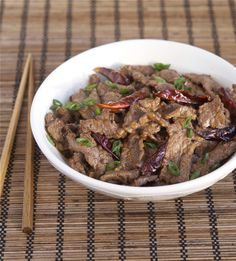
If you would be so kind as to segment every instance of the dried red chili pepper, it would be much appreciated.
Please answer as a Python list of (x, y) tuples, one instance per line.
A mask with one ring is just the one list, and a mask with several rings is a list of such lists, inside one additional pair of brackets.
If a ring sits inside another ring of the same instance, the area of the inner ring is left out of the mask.
[(149, 176), (156, 172), (161, 166), (163, 159), (165, 155), (166, 149), (166, 143), (162, 145), (149, 159), (144, 162), (140, 169), (141, 174), (145, 176)]
[(99, 67), (94, 69), (95, 71), (96, 72), (101, 74), (106, 77), (111, 81), (114, 83), (120, 84), (123, 85), (129, 85), (131, 82), (130, 78), (112, 69), (107, 68), (103, 67)]
[(226, 89), (222, 87), (221, 87), (219, 91), (219, 93), (221, 100), (223, 103), (226, 109), (227, 108), (229, 110), (232, 122), (236, 122), (236, 104), (232, 99), (229, 91)]
[(208, 129), (202, 130), (197, 132), (197, 134), (207, 140), (223, 141), (227, 141), (231, 140), (235, 135), (236, 137), (236, 127), (234, 124), (233, 126), (222, 128)]
[(120, 159), (117, 155), (112, 152), (112, 144), (108, 138), (104, 135), (97, 133), (92, 133), (92, 136), (96, 142), (98, 144), (102, 146), (102, 148), (112, 155), (113, 158), (117, 160), (121, 160)]
[(105, 108), (115, 110), (124, 109), (130, 107), (131, 105), (139, 100), (146, 98), (147, 94), (141, 91), (137, 91), (132, 94), (121, 99), (120, 101), (111, 103), (103, 104), (97, 104), (97, 106), (101, 108)]
[(165, 89), (167, 90), (159, 91), (156, 93), (154, 95), (161, 98), (162, 99), (170, 101), (174, 101), (178, 103), (189, 105), (200, 105), (211, 100), (209, 96), (203, 96), (191, 95), (188, 91), (184, 90), (169, 89)]

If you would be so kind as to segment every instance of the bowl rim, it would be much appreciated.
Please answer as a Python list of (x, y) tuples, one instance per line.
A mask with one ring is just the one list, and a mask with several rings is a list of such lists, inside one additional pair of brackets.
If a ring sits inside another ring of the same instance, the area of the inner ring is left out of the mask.
[(70, 178), (92, 189), (97, 189), (104, 192), (109, 191), (110, 193), (128, 195), (136, 197), (140, 197), (151, 196), (179, 194), (187, 192), (192, 193), (192, 190), (201, 187), (205, 188), (207, 184), (211, 184), (214, 176), (214, 183), (223, 178), (236, 168), (236, 153), (224, 164), (215, 170), (207, 174), (196, 179), (174, 184), (159, 186), (135, 187), (133, 186), (114, 184), (95, 179), (79, 172), (70, 167), (67, 163), (58, 159), (54, 153), (50, 150), (48, 146), (53, 146), (50, 144), (46, 144), (40, 138), (41, 133), (37, 129), (37, 120), (35, 116), (37, 112), (36, 109), (37, 97), (47, 84), (47, 83), (57, 72), (63, 66), (79, 56), (83, 56), (92, 51), (100, 50), (112, 45), (121, 45), (129, 43), (150, 42), (160, 42), (168, 44), (178, 45), (183, 47), (192, 48), (193, 51), (196, 50), (200, 51), (222, 62), (236, 71), (235, 67), (227, 61), (220, 57), (208, 51), (201, 48), (184, 43), (173, 41), (154, 39), (133, 39), (129, 40), (124, 40), (110, 43), (95, 47), (78, 54), (72, 57), (55, 68), (40, 85), (34, 97), (31, 108), (30, 116), (31, 128), (35, 139), (40, 149), (52, 165), (61, 172)]

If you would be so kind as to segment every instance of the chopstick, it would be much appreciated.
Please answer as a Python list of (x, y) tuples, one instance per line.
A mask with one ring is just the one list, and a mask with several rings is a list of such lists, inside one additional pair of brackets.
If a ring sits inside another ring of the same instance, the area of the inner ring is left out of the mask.
[(22, 105), (24, 94), (25, 89), (28, 77), (29, 67), (31, 62), (32, 56), (33, 55), (29, 54), (26, 61), (18, 92), (15, 103), (8, 130), (5, 140), (0, 161), (0, 197), (2, 196), (4, 181), (9, 163), (10, 155), (15, 137), (16, 129), (18, 122)]
[(24, 184), (24, 190), (23, 203), (22, 226), (22, 230), (24, 233), (28, 233), (32, 232), (33, 226), (33, 141), (32, 134), (30, 126), (30, 110), (32, 102), (34, 89), (34, 85), (33, 64), (33, 58), (30, 63), (29, 75), (28, 86), (28, 91), (27, 118), (27, 122), (26, 145), (26, 157), (25, 161)]

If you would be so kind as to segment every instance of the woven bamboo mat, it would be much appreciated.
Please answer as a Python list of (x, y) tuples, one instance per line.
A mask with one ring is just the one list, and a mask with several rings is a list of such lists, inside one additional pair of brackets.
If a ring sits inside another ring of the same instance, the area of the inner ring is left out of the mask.
[[(0, 244), (0, 260), (127, 260), (131, 261), (142, 260), (162, 261), (187, 260), (203, 261), (218, 260), (236, 260), (236, 175), (230, 175), (212, 187), (203, 191), (181, 199), (157, 203), (138, 203), (112, 199), (88, 190), (66, 178), (55, 170), (36, 147), (34, 165), (35, 176), (34, 181), (34, 229), (32, 234), (27, 236), (21, 232), (21, 226), (23, 187), (23, 176), (25, 151), (26, 100), (25, 100), (10, 161), (1, 205)], [(221, 56), (236, 66), (236, 17), (234, 0), (148, 0), (113, 0), (70, 0), (66, 1), (58, 0), (1, 0), (0, 23), (1, 42), (0, 113), (0, 147), (2, 148), (19, 83), (25, 58), (28, 52), (32, 52), (35, 58), (35, 74), (37, 86), (57, 66), (69, 57), (95, 46), (118, 40), (136, 38), (163, 38), (193, 44), (211, 51)]]

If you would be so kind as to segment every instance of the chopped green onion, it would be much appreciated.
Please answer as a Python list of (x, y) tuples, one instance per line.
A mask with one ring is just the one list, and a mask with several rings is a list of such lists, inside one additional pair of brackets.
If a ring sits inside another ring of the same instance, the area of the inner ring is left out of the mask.
[(145, 146), (146, 146), (152, 149), (157, 149), (157, 144), (150, 141), (146, 141), (144, 142)]
[(184, 86), (184, 90), (190, 90), (188, 91), (192, 90), (192, 87), (186, 86)]
[(96, 116), (101, 115), (102, 111), (102, 109), (98, 107), (95, 108), (95, 114), (98, 115)]
[(175, 162), (174, 162), (170, 160), (168, 163), (167, 168), (170, 173), (174, 176), (178, 176), (180, 175), (180, 171), (178, 167)]
[(126, 88), (121, 88), (119, 91), (120, 94), (126, 96), (124, 95), (129, 95), (134, 92), (133, 91), (133, 90)]
[(201, 174), (200, 171), (197, 170), (193, 172), (190, 177), (190, 180), (196, 179), (196, 178), (200, 177)]
[(67, 109), (75, 111), (81, 109), (82, 107), (80, 103), (68, 101), (68, 102), (65, 103), (64, 107)]
[(209, 153), (207, 152), (205, 152), (201, 160), (201, 163), (204, 164), (208, 161), (209, 157)]
[(92, 106), (96, 104), (97, 102), (97, 100), (93, 98), (88, 97), (88, 98), (85, 99), (81, 102), (82, 106), (86, 107), (87, 106)]
[(189, 126), (192, 120), (192, 117), (190, 116), (186, 118), (182, 125), (183, 128), (185, 129), (189, 128)]
[(76, 142), (82, 145), (87, 147), (91, 147), (95, 145), (92, 141), (86, 138), (82, 137), (79, 138), (78, 139), (77, 137)]
[(113, 89), (117, 89), (118, 87), (118, 85), (117, 84), (112, 82), (108, 80), (106, 80), (105, 83), (109, 88)]
[(79, 103), (77, 102), (73, 102), (69, 101), (65, 103), (64, 107), (67, 109), (77, 111), (75, 110), (79, 110), (83, 108), (87, 108), (86, 107), (95, 105), (97, 103), (96, 99), (88, 97), (89, 98), (84, 99), (83, 101)]
[(55, 110), (57, 110), (60, 106), (61, 108), (62, 104), (59, 100), (55, 99), (53, 99), (52, 106), (51, 104), (50, 109), (54, 111)]
[(90, 92), (97, 87), (97, 84), (95, 83), (90, 83), (92, 84), (88, 84), (85, 88), (85, 90)]
[(112, 147), (112, 152), (118, 156), (120, 156), (122, 144), (123, 143), (119, 140), (117, 140), (113, 142)]
[(166, 83), (166, 80), (158, 76), (155, 76), (154, 79), (156, 81), (159, 83)]
[(46, 134), (47, 139), (51, 145), (52, 144), (54, 146), (55, 146), (55, 142), (54, 142), (52, 137), (47, 133), (47, 136)]
[(157, 63), (156, 62), (153, 66), (155, 70), (160, 71), (164, 69), (169, 69), (170, 65), (170, 64)]
[(192, 138), (193, 136), (193, 129), (191, 128), (187, 128), (187, 136), (188, 138)]
[(182, 76), (179, 77), (179, 78), (174, 81), (174, 85), (176, 89), (180, 90), (184, 90), (185, 88), (184, 89), (185, 78)]
[(116, 168), (120, 165), (120, 161), (115, 161), (108, 163), (106, 166), (106, 170), (109, 171), (114, 170)]

